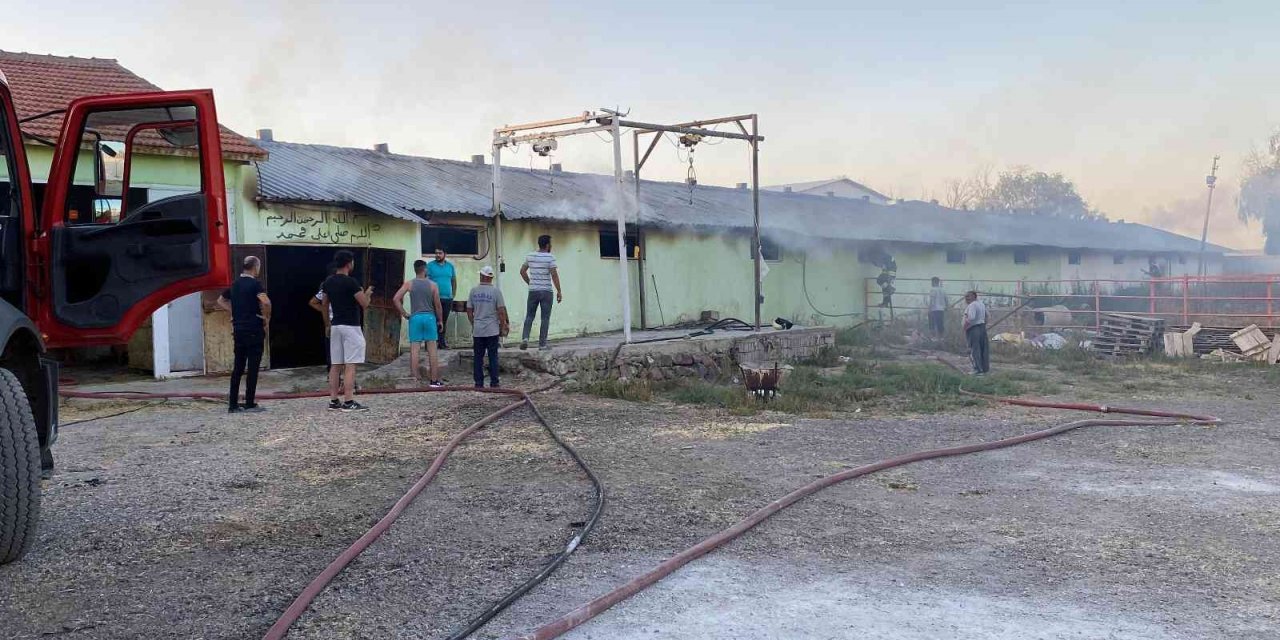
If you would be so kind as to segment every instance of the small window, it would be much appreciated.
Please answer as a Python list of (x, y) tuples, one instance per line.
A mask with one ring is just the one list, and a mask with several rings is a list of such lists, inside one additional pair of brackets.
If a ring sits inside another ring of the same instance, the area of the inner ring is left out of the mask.
[(1187, 261), (1186, 255), (1180, 254), (1177, 257), (1177, 263), (1180, 265), (1185, 265)]
[(1125, 263), (1125, 258), (1124, 254), (1113, 254), (1113, 264), (1120, 265)]
[[(616, 229), (601, 229), (599, 233), (600, 251), (600, 258), (618, 259), (618, 234)], [(640, 255), (640, 245), (638, 231), (628, 231), (626, 237), (626, 250), (628, 254), (628, 259), (638, 259)]]
[(1014, 250), (1013, 255), (1013, 260), (1015, 264), (1029, 264), (1029, 250), (1022, 249), (1024, 250)]
[(1072, 251), (1068, 253), (1068, 265), (1080, 265), (1082, 256), (1081, 252), (1077, 251)]
[(470, 256), (479, 255), (479, 229), (475, 227), (448, 226), (427, 224), (421, 226), (421, 254), (426, 255), (434, 254), (437, 248), (441, 248), (448, 254)]
[(764, 262), (780, 262), (782, 259), (782, 252), (781, 247), (777, 242), (762, 236), (761, 239), (761, 255)]
[(946, 253), (946, 262), (949, 264), (964, 264), (966, 261), (966, 252), (962, 250), (952, 249), (948, 249)]

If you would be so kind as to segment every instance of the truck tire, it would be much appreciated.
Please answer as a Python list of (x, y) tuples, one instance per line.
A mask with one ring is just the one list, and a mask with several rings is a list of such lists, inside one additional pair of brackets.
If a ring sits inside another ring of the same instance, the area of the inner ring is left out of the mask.
[(10, 370), (0, 369), (0, 566), (20, 559), (34, 541), (40, 507), (41, 454), (37, 430), (28, 400), (19, 381)]

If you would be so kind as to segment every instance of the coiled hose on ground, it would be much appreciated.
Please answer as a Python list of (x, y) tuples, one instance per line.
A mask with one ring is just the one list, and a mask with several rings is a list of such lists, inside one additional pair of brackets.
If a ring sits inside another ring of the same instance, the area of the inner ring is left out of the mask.
[[(480, 389), (468, 387), (447, 387), (424, 389), (377, 389), (361, 390), (359, 395), (368, 395), (462, 391), (506, 395), (520, 398), (473, 423), (449, 440), (426, 471), (395, 504), (383, 518), (345, 550), (308, 584), (264, 636), (264, 640), (277, 640), (285, 637), (292, 626), (333, 579), (379, 538), (410, 505), (434, 478), (455, 448), (476, 431), (521, 408), (526, 406), (554, 442), (565, 451), (591, 482), (594, 492), (591, 514), (579, 532), (569, 539), (564, 549), (534, 575), (472, 619), (467, 626), (451, 634), (449, 640), (462, 640), (486, 624), (518, 599), (544, 581), (562, 565), (592, 531), (601, 517), (605, 501), (605, 491), (599, 479), (573, 447), (563, 441), (533, 402), (530, 395), (555, 387), (557, 382), (528, 392), (512, 389)], [(62, 397), (92, 399), (163, 400), (175, 398), (202, 399), (226, 399), (226, 394), (202, 392), (62, 391)], [(256, 395), (259, 399), (276, 400), (327, 397), (327, 392), (304, 392), (300, 393), (264, 393)]]
[(964, 393), (1001, 403), (1040, 408), (1052, 408), (1167, 418), (1163, 420), (1090, 419), (1080, 420), (1038, 431), (992, 441), (909, 453), (840, 472), (812, 482), (778, 499), (734, 525), (690, 547), (622, 585), (576, 608), (559, 618), (523, 636), (518, 640), (551, 640), (584, 623), (622, 601), (640, 592), (689, 563), (728, 543), (780, 511), (821, 490), (852, 479), (899, 466), (932, 459), (963, 455), (1015, 446), (1059, 435), (1079, 428), (1095, 426), (1134, 426), (1171, 425), (1187, 422), (1202, 424), (1216, 424), (1221, 422), (1220, 418), (1163, 411), (1082, 404), (1068, 404), (1006, 398), (968, 393)]

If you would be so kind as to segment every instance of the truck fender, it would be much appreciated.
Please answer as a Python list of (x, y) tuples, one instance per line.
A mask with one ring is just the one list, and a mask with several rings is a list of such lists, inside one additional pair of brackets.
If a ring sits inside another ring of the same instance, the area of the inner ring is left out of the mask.
[(41, 448), (47, 460), (47, 450), (57, 438), (57, 394), (58, 366), (56, 362), (43, 357), (46, 351), (43, 341), (37, 328), (30, 318), (7, 301), (0, 298), (0, 335), (3, 339), (0, 355), (0, 367), (11, 370), (19, 379), (27, 396), (38, 429)]

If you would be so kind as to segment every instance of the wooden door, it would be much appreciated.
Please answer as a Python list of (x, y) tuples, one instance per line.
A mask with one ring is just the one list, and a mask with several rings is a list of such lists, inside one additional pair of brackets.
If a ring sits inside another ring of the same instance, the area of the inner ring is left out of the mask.
[(364, 330), (367, 344), (366, 361), (373, 363), (388, 363), (400, 356), (400, 342), (403, 320), (399, 310), (395, 308), (393, 297), (404, 281), (405, 252), (401, 250), (370, 248), (365, 255), (365, 267), (363, 271), (363, 285), (373, 287), (371, 301), (365, 315)]

